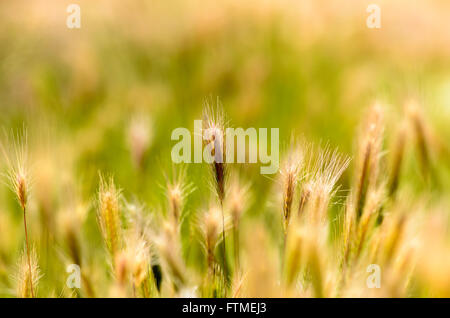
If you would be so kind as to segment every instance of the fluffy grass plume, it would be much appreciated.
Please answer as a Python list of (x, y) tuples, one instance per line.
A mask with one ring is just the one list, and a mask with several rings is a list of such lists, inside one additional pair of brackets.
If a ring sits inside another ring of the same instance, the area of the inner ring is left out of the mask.
[(36, 294), (37, 289), (39, 280), (41, 276), (40, 268), (39, 267), (36, 252), (34, 249), (29, 250), (27, 249), (23, 251), (23, 252), (18, 263), (17, 268), (17, 273), (15, 278), (17, 286), (16, 291), (17, 297), (24, 298), (34, 298)]

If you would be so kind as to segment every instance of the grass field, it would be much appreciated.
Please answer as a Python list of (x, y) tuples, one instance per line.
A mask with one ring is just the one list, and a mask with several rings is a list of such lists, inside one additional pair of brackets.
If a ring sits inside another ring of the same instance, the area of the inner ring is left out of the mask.
[[(2, 183), (0, 187), (0, 297), (450, 297), (450, 36), (449, 1), (376, 1), (381, 9), (381, 28), (368, 28), (366, 7), (374, 1), (264, 1), (258, 0), (182, 1), (149, 1), (88, 0), (59, 1), (17, 0), (0, 2), (0, 134)], [(276, 174), (262, 176), (259, 164), (175, 164), (171, 157), (173, 130), (179, 127), (194, 128), (194, 120), (204, 118), (206, 103), (214, 114), (211, 124), (223, 128), (217, 114), (224, 113), (224, 126), (279, 128), (280, 168)], [(81, 9), (81, 28), (67, 28), (68, 4), (77, 3)]]

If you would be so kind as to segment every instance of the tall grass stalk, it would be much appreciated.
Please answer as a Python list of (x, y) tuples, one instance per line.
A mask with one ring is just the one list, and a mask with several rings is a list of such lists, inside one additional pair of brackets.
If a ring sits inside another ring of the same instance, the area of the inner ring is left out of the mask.
[(214, 178), (214, 184), (220, 205), (222, 221), (222, 255), (223, 286), (226, 286), (226, 275), (227, 271), (226, 260), (227, 257), (226, 250), (225, 217), (224, 212), (224, 203), (226, 191), (226, 185), (228, 174), (228, 169), (226, 165), (226, 152), (225, 129), (225, 118), (218, 99), (217, 101), (216, 109), (213, 109), (206, 100), (203, 115), (203, 131), (202, 136), (204, 144), (210, 147), (211, 155), (213, 159), (211, 164)]
[[(28, 233), (27, 222), (27, 207), (30, 184), (27, 164), (28, 158), (28, 154), (27, 150), (28, 144), (28, 136), (25, 128), (22, 133), (22, 141), (18, 133), (12, 140), (14, 151), (14, 157), (12, 160), (3, 146), (1, 146), (3, 154), (7, 162), (8, 170), (7, 177), (9, 180), (9, 186), (15, 194), (22, 211), (23, 217), (23, 222), (25, 237), (26, 252), (27, 256), (29, 273), (29, 277), (32, 277), (32, 268)], [(31, 297), (34, 297), (33, 279), (30, 279), (31, 290)]]

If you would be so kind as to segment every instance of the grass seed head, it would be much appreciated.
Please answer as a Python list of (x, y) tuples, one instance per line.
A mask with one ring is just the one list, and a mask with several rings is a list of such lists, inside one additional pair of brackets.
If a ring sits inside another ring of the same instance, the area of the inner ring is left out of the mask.
[(212, 207), (204, 214), (203, 221), (203, 229), (205, 244), (208, 255), (213, 254), (215, 248), (218, 243), (220, 238), (222, 218), (221, 217), (221, 210), (217, 207)]
[(170, 216), (177, 225), (179, 225), (181, 221), (185, 202), (188, 195), (194, 191), (194, 186), (186, 181), (186, 174), (184, 168), (175, 176), (173, 181), (167, 181), (167, 195), (169, 206)]
[(226, 192), (226, 183), (228, 174), (228, 170), (226, 164), (226, 157), (225, 122), (225, 117), (222, 108), (218, 100), (215, 109), (211, 106), (210, 102), (205, 101), (203, 116), (202, 138), (204, 145), (208, 145), (212, 147), (211, 154), (215, 158), (211, 164), (213, 172), (215, 189), (220, 203), (223, 204)]
[(2, 152), (7, 164), (7, 177), (9, 186), (15, 194), (18, 201), (23, 211), (25, 211), (28, 200), (28, 196), (30, 188), (30, 180), (28, 168), (28, 142), (27, 131), (23, 130), (21, 134), (16, 135), (11, 138), (7, 137), (8, 140), (13, 139), (9, 142), (12, 144), (12, 151), (7, 151), (1, 143)]
[(327, 145), (323, 148), (310, 146), (308, 157), (306, 161), (305, 171), (306, 176), (301, 191), (299, 206), (299, 213), (303, 211), (309, 215), (310, 220), (314, 219), (319, 220), (326, 221), (328, 207), (332, 197), (334, 196), (337, 190), (336, 184), (343, 173), (348, 166), (350, 161), (348, 157), (340, 153), (336, 150), (331, 150)]
[(121, 247), (122, 241), (122, 237), (120, 201), (120, 190), (117, 189), (115, 185), (112, 177), (107, 180), (100, 174), (100, 183), (98, 195), (99, 207), (98, 214), (98, 218), (107, 247), (114, 260), (115, 255)]
[(150, 250), (147, 242), (141, 237), (139, 237), (137, 233), (133, 233), (128, 237), (127, 243), (126, 252), (130, 260), (130, 270), (133, 278), (134, 286), (137, 287), (141, 285), (147, 276), (150, 263)]
[(280, 170), (281, 179), (283, 190), (283, 209), (284, 229), (286, 233), (290, 221), (292, 206), (297, 184), (299, 180), (301, 171), (301, 167), (303, 156), (302, 152), (298, 146), (293, 146), (292, 141), (291, 143), (292, 145), (287, 157)]
[[(25, 250), (23, 251), (18, 264), (18, 271), (15, 279), (17, 283), (17, 297), (24, 298), (32, 298), (36, 293), (39, 280), (41, 276), (40, 271), (38, 264), (37, 256), (36, 252), (33, 247), (30, 251), (30, 265), (28, 262), (27, 253)], [(29, 269), (31, 266), (31, 272)]]
[(364, 209), (367, 194), (376, 184), (379, 171), (379, 159), (381, 152), (382, 141), (384, 129), (383, 122), (383, 111), (380, 104), (375, 103), (370, 110), (366, 122), (359, 147), (358, 164), (356, 175), (356, 180), (355, 203), (354, 207), (356, 210), (357, 221), (359, 221)]

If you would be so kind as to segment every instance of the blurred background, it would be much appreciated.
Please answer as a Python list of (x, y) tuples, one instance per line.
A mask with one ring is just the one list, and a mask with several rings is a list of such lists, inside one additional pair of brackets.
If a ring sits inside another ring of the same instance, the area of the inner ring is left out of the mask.
[[(165, 202), (163, 185), (173, 169), (170, 157), (172, 129), (179, 127), (193, 128), (193, 119), (201, 119), (203, 99), (220, 97), (231, 127), (280, 127), (280, 146), (284, 150), (293, 131), (315, 142), (327, 142), (349, 156), (353, 153), (359, 125), (368, 107), (376, 100), (386, 107), (388, 139), (401, 120), (405, 101), (412, 98), (418, 102), (434, 136), (448, 156), (448, 143), (450, 133), (450, 2), (443, 0), (352, 1), (236, 0), (201, 1), (191, 0), (152, 1), (114, 0), (81, 1), (16, 0), (0, 2), (0, 125), (6, 134), (26, 127), (33, 180), (30, 214), (30, 230), (33, 242), (43, 251), (52, 250), (52, 234), (58, 223), (57, 214), (74, 201), (87, 203), (86, 231), (94, 261), (105, 262), (95, 258), (96, 250), (103, 248), (95, 217), (95, 207), (92, 203), (96, 195), (99, 171), (113, 174), (127, 201), (141, 202), (155, 210), (163, 210)], [(8, 188), (0, 187), (0, 274), (4, 287), (0, 293), (8, 296), (8, 266), (18, 257), (23, 241), (20, 209)], [(205, 166), (188, 165), (188, 179), (197, 187), (188, 204), (192, 207), (201, 207), (207, 199), (204, 194), (209, 188)], [(273, 187), (272, 179), (259, 175), (259, 165), (234, 165), (252, 183), (255, 198), (268, 196)], [(249, 214), (278, 224), (278, 213), (264, 213), (274, 207), (254, 199)], [(412, 192), (421, 190), (419, 166), (411, 159), (404, 172)], [(81, 29), (70, 29), (66, 26), (67, 6), (73, 2), (81, 7)], [(365, 8), (373, 2), (381, 7), (381, 29), (369, 29), (365, 23), (369, 15)], [(341, 181), (343, 190), (348, 189), (352, 176), (346, 172)], [(443, 185), (448, 185), (448, 169), (443, 162)], [(47, 259), (40, 257), (44, 268)], [(447, 193), (444, 186), (438, 194)]]

